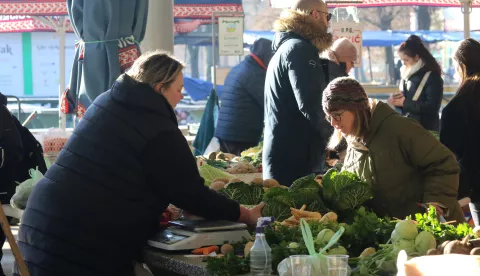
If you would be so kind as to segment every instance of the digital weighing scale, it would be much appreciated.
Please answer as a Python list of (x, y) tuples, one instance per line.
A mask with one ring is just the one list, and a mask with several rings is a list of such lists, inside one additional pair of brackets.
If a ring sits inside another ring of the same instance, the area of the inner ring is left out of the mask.
[(251, 237), (247, 229), (246, 224), (226, 221), (189, 220), (184, 220), (180, 221), (172, 221), (168, 224), (172, 225), (165, 230), (156, 234), (153, 238), (148, 241), (148, 245), (153, 247), (171, 251), (186, 250), (190, 250), (206, 246), (215, 245), (221, 245), (227, 242), (232, 243), (242, 241), (243, 238), (250, 239)]

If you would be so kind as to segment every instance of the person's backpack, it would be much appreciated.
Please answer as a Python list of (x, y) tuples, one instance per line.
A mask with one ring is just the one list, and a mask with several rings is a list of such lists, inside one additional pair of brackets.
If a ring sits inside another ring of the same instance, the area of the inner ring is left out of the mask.
[(16, 172), (14, 176), (14, 180), (19, 183), (21, 183), (26, 180), (30, 178), (29, 171), (30, 169), (34, 169), (38, 167), (38, 169), (42, 174), (46, 174), (47, 168), (43, 153), (43, 149), (41, 145), (38, 141), (29, 130), (29, 129), (23, 126), (15, 116), (12, 116), (15, 124), (20, 134), (23, 146), (23, 158), (16, 168)]

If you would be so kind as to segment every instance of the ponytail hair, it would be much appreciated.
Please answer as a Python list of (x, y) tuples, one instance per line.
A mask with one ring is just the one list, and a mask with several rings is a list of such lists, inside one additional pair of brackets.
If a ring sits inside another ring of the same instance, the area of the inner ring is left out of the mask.
[(436, 60), (430, 52), (425, 46), (422, 41), (421, 38), (415, 35), (411, 35), (406, 41), (401, 44), (398, 51), (412, 58), (416, 57), (417, 55), (421, 58), (425, 65), (424, 65), (428, 70), (438, 74), (441, 75), (442, 71), (440, 66)]

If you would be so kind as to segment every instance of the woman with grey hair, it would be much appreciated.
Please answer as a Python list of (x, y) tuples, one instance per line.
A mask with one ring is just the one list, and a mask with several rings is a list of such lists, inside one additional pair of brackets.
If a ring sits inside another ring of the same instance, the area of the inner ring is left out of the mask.
[(199, 175), (195, 160), (184, 137), (179, 129), (173, 108), (182, 99), (183, 77), (183, 64), (167, 53), (155, 51), (143, 55), (137, 59), (130, 70), (118, 78), (110, 90), (100, 95), (89, 108), (55, 162), (31, 194), (18, 235), (19, 247), (32, 276), (63, 275), (76, 276), (95, 275), (130, 276), (134, 275), (133, 265), (147, 241), (157, 230), (162, 212), (171, 203), (193, 214), (212, 220), (228, 220), (254, 224), (260, 215), (262, 205), (249, 210), (209, 189)]

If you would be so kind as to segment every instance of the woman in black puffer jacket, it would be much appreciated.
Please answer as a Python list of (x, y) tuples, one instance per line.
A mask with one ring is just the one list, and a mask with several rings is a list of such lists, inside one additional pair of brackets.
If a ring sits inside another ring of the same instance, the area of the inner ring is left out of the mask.
[(57, 275), (80, 276), (134, 276), (134, 263), (141, 253), (149, 238), (158, 231), (160, 216), (170, 203), (191, 213), (212, 220), (228, 220), (254, 224), (260, 215), (261, 207), (250, 210), (206, 187), (185, 138), (179, 130), (174, 108), (182, 98), (183, 78), (181, 63), (166, 53), (157, 51), (141, 55), (128, 71), (117, 79), (111, 89), (97, 97), (77, 126), (55, 162), (36, 186), (31, 195), (24, 213), (18, 235), (18, 244), (31, 276), (52, 276)]

